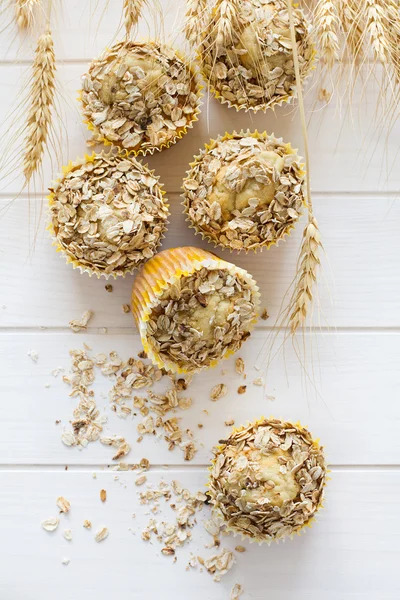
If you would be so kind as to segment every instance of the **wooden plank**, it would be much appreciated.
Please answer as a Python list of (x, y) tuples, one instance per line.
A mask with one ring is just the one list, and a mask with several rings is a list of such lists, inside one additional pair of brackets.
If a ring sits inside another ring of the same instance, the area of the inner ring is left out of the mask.
[[(239, 583), (244, 586), (243, 600), (264, 600), (267, 596), (279, 600), (398, 600), (400, 589), (398, 574), (400, 527), (398, 516), (398, 498), (400, 491), (400, 471), (364, 471), (340, 472), (334, 470), (327, 491), (326, 507), (313, 527), (292, 541), (270, 547), (244, 543), (247, 552), (239, 554), (232, 570), (217, 584), (207, 572), (184, 570), (191, 553), (205, 557), (215, 553), (216, 549), (208, 550), (204, 546), (213, 542), (202, 526), (209, 513), (206, 508), (192, 531), (193, 541), (177, 551), (177, 563), (160, 554), (161, 546), (155, 540), (153, 544), (143, 542), (140, 535), (150, 518), (147, 506), (140, 506), (134, 481), (136, 473), (119, 473), (119, 481), (114, 481), (114, 474), (98, 472), (95, 480), (90, 472), (0, 472), (1, 528), (0, 560), (3, 566), (0, 582), (0, 596), (8, 600), (23, 598), (34, 600), (56, 597), (60, 600), (83, 597), (87, 600), (105, 600), (115, 596), (136, 599), (163, 597), (167, 600), (192, 597), (219, 600), (229, 599), (232, 585)], [(192, 491), (203, 489), (207, 474), (201, 470), (148, 472), (148, 483), (156, 487), (162, 477), (169, 482), (174, 478)], [(49, 534), (41, 529), (41, 521), (56, 514), (56, 498), (61, 494), (71, 501), (71, 510), (67, 516), (61, 515), (61, 523), (57, 531)], [(100, 544), (94, 542), (94, 533), (101, 525), (109, 528), (110, 536)], [(172, 511), (162, 503), (160, 513), (154, 517), (159, 521), (174, 519)], [(233, 550), (239, 539), (222, 535), (221, 547)], [(65, 527), (72, 530), (73, 540), (69, 543), (61, 535)], [(93, 528), (90, 532), (81, 526), (86, 518), (92, 520)], [(99, 490), (107, 489), (107, 503), (100, 503)], [(62, 558), (70, 558), (69, 566), (61, 565)]]
[[(277, 357), (265, 377), (263, 386), (254, 385), (253, 381), (263, 373), (253, 369), (266, 337), (265, 332), (257, 332), (238, 354), (246, 363), (247, 381), (234, 372), (234, 360), (230, 359), (213, 370), (195, 376), (187, 394), (194, 400), (190, 410), (179, 412), (182, 429), (190, 428), (194, 432), (199, 450), (193, 462), (197, 464), (208, 464), (212, 446), (230, 430), (224, 422), (233, 418), (237, 426), (251, 420), (271, 415), (308, 425), (313, 434), (323, 441), (330, 464), (400, 464), (400, 440), (398, 435), (399, 403), (395, 401), (400, 390), (400, 333), (362, 333), (320, 334), (306, 340), (308, 351), (308, 374), (318, 387), (319, 397), (305, 375), (290, 344), (286, 345), (285, 356)], [(56, 367), (70, 368), (69, 350), (89, 344), (94, 353), (116, 350), (123, 359), (136, 355), (141, 346), (137, 335), (100, 335), (51, 332), (33, 333), (23, 331), (0, 335), (2, 363), (0, 384), (3, 400), (0, 406), (0, 460), (2, 464), (109, 464), (113, 453), (109, 447), (95, 442), (83, 450), (65, 447), (61, 442), (62, 429), (68, 425), (78, 400), (69, 397), (70, 387), (50, 374)], [(183, 464), (182, 452), (178, 449), (170, 453), (164, 440), (149, 435), (138, 445), (137, 425), (141, 420), (140, 415), (132, 419), (120, 419), (110, 410), (108, 394), (113, 384), (98, 372), (94, 388), (98, 406), (107, 417), (106, 435), (123, 435), (132, 446), (132, 451), (125, 461), (136, 464), (144, 455), (154, 464)], [(221, 382), (227, 383), (229, 392), (226, 397), (214, 403), (209, 400), (210, 388)], [(36, 364), (26, 353), (34, 349), (40, 355)], [(247, 385), (247, 392), (240, 396), (236, 390), (243, 384)], [(168, 380), (163, 380), (159, 390), (168, 390)]]
[[(397, 193), (400, 187), (400, 156), (397, 143), (400, 135), (400, 121), (395, 122), (389, 135), (383, 135), (374, 118), (379, 95), (374, 78), (368, 78), (365, 83), (355, 87), (353, 104), (341, 115), (334, 101), (325, 108), (315, 103), (314, 91), (307, 96), (307, 111), (310, 115), (309, 135), (312, 188), (317, 192), (369, 192), (383, 191)], [(201, 118), (185, 137), (171, 148), (148, 159), (150, 166), (155, 169), (169, 192), (179, 191), (190, 161), (210, 138), (238, 129), (267, 130), (296, 147), (303, 147), (299, 116), (291, 106), (262, 114), (252, 115), (226, 108), (213, 99), (205, 96)], [(76, 98), (81, 76), (87, 70), (87, 62), (60, 65), (58, 71), (61, 92), (63, 97), (60, 103), (64, 133), (60, 151), (45, 158), (42, 177), (36, 186), (36, 190), (46, 189), (49, 183), (60, 170), (60, 164), (83, 155), (86, 150), (85, 140), (89, 135), (85, 126), (81, 123), (80, 108)], [(16, 108), (16, 98), (21, 98), (21, 87), (28, 69), (12, 65), (0, 65), (0, 79), (3, 83), (3, 93), (0, 99), (0, 111), (4, 116)], [(2, 193), (13, 197), (21, 191), (23, 181), (16, 171), (2, 181)], [(15, 132), (17, 124), (15, 120), (5, 119), (4, 135), (11, 127)], [(23, 142), (22, 138), (15, 141), (14, 147), (19, 153)], [(17, 109), (16, 115), (26, 114)]]
[[(315, 202), (326, 252), (320, 277), (319, 308), (320, 316), (315, 316), (314, 323), (334, 327), (381, 327), (400, 326), (400, 284), (395, 274), (398, 270), (398, 257), (400, 253), (400, 239), (397, 234), (400, 223), (400, 203), (387, 198), (315, 196)], [(122, 305), (129, 303), (133, 277), (112, 282), (114, 293), (106, 293), (104, 279), (96, 280), (73, 270), (53, 248), (48, 234), (44, 231), (47, 209), (44, 201), (40, 222), (34, 225), (34, 214), (40, 212), (39, 203), (32, 202), (30, 206), (25, 198), (19, 198), (0, 219), (0, 235), (6, 246), (0, 249), (0, 262), (4, 279), (7, 283), (2, 290), (0, 304), (7, 308), (0, 309), (0, 327), (22, 327), (26, 326), (65, 327), (69, 321), (90, 308), (96, 314), (91, 324), (96, 327), (132, 327), (133, 323), (131, 316), (123, 313)], [(267, 306), (271, 317), (269, 321), (260, 321), (260, 326), (273, 325), (294, 274), (303, 226), (302, 222), (295, 233), (279, 246), (255, 255), (224, 252), (218, 249), (217, 253), (251, 272), (260, 286), (263, 306)], [(163, 248), (185, 245), (196, 245), (213, 251), (212, 246), (193, 234), (184, 219), (180, 197), (172, 193), (169, 198), (172, 213), (168, 232)], [(21, 286), (29, 291), (29, 298), (21, 294)], [(32, 250), (32, 235), (36, 232), (38, 237)]]

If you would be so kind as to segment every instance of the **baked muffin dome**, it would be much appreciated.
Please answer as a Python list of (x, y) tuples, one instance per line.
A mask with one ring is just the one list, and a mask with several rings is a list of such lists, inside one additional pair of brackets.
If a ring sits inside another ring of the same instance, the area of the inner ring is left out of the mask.
[[(287, 0), (233, 0), (231, 12), (223, 14), (223, 2), (218, 2), (209, 17), (198, 52), (202, 71), (209, 84), (210, 90), (220, 101), (236, 108), (255, 111), (264, 110), (289, 101), (296, 93), (296, 79), (294, 69)], [(301, 77), (303, 81), (311, 71), (315, 52), (310, 34), (311, 26), (300, 8), (294, 6), (293, 11)]]
[(228, 134), (210, 142), (194, 160), (183, 184), (185, 212), (192, 227), (205, 238), (216, 245), (233, 250), (256, 250), (276, 243), (291, 231), (301, 214), (304, 202), (303, 184), (305, 176), (305, 171), (296, 152), (290, 144), (265, 133), (243, 132)]
[(153, 173), (134, 158), (112, 153), (93, 154), (64, 168), (64, 176), (50, 188), (50, 208), (51, 230), (58, 248), (74, 266), (91, 274), (108, 277), (130, 273), (155, 254), (166, 230), (169, 213), (158, 178)]
[(188, 63), (178, 55), (172, 47), (151, 41), (145, 42), (124, 41), (117, 43), (92, 62), (87, 73), (83, 76), (81, 96), (84, 118), (93, 131), (95, 140), (114, 145), (127, 152), (146, 154), (161, 150), (178, 141), (197, 120), (201, 95), (201, 87), (196, 73)]
[(322, 503), (327, 470), (323, 450), (312, 438), (310, 433), (306, 428), (276, 419), (263, 419), (232, 432), (215, 450), (209, 481), (209, 494), (214, 514), (226, 524), (228, 530), (259, 542), (269, 542), (287, 537), (297, 533), (312, 520)]

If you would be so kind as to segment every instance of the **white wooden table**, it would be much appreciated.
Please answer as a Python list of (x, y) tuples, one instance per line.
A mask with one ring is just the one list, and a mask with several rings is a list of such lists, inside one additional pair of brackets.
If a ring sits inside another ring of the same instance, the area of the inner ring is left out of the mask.
[[(306, 381), (290, 344), (268, 371), (265, 388), (250, 384), (259, 374), (253, 368), (259, 351), (272, 326), (282, 298), (292, 278), (302, 227), (283, 245), (255, 257), (238, 255), (230, 257), (255, 275), (272, 318), (262, 323), (240, 353), (247, 365), (249, 391), (240, 397), (235, 390), (241, 382), (231, 362), (194, 379), (190, 392), (195, 405), (183, 415), (185, 425), (194, 429), (201, 448), (192, 462), (185, 465), (180, 452), (169, 453), (162, 440), (148, 439), (136, 445), (136, 421), (118, 419), (99, 395), (108, 391), (109, 383), (99, 375), (96, 391), (100, 407), (109, 415), (108, 431), (125, 436), (132, 444), (130, 464), (145, 456), (150, 460), (149, 484), (176, 478), (191, 490), (203, 489), (212, 445), (228, 432), (223, 422), (232, 417), (237, 425), (265, 414), (304, 422), (325, 445), (332, 472), (324, 511), (313, 528), (293, 541), (269, 547), (250, 546), (220, 583), (214, 583), (209, 573), (185, 570), (190, 551), (204, 556), (213, 552), (203, 548), (211, 540), (199, 521), (188, 549), (180, 549), (176, 564), (160, 553), (161, 545), (143, 543), (139, 534), (149, 518), (138, 502), (135, 472), (112, 472), (110, 449), (96, 442), (82, 451), (62, 445), (60, 438), (75, 405), (64, 382), (50, 374), (55, 367), (70, 368), (69, 349), (89, 344), (95, 352), (117, 350), (125, 359), (136, 354), (141, 346), (131, 316), (120, 307), (129, 301), (132, 279), (113, 281), (113, 293), (107, 293), (104, 280), (94, 280), (75, 271), (56, 255), (45, 230), (45, 197), (40, 193), (20, 196), (5, 210), (20, 190), (21, 180), (2, 182), (0, 228), (0, 386), (0, 599), (5, 600), (105, 600), (111, 598), (225, 600), (236, 581), (244, 586), (243, 600), (396, 600), (400, 597), (400, 530), (399, 507), (400, 481), (400, 284), (399, 273), (400, 245), (400, 162), (397, 155), (400, 126), (398, 121), (388, 138), (374, 132), (373, 117), (378, 97), (374, 78), (356, 88), (351, 112), (315, 102), (316, 87), (307, 94), (307, 106), (314, 111), (309, 127), (313, 196), (327, 254), (322, 271), (328, 283), (320, 286), (321, 329), (313, 334), (315, 380), (319, 396)], [(74, 159), (85, 152), (86, 129), (81, 123), (75, 92), (89, 60), (109, 44), (118, 29), (121, 2), (112, 0), (104, 15), (105, 0), (67, 0), (52, 14), (58, 69), (68, 141), (63, 148), (64, 158)], [(179, 198), (181, 181), (191, 156), (212, 136), (240, 127), (266, 129), (302, 148), (298, 113), (289, 108), (247, 117), (206, 98), (199, 124), (175, 147), (148, 160), (166, 186), (173, 214), (164, 248), (188, 244), (208, 247), (186, 227)], [(11, 110), (21, 89), (21, 77), (30, 66), (33, 39), (20, 43), (13, 30), (1, 36), (0, 103), (2, 117)], [(42, 530), (41, 520), (57, 514), (55, 499), (62, 494), (72, 502), (71, 512), (52, 535)], [(166, 36), (180, 27), (183, 0), (163, 0)], [(88, 309), (95, 311), (87, 333), (73, 334), (67, 324)], [(99, 545), (82, 526), (84, 519), (91, 519), (94, 530), (105, 524), (111, 536)], [(215, 404), (209, 401), (209, 389), (223, 380), (229, 385), (229, 395)], [(53, 165), (46, 160), (43, 179), (49, 183), (60, 165), (54, 156)], [(66, 541), (61, 534), (64, 527), (72, 528), (73, 542)], [(233, 549), (238, 540), (223, 537), (222, 546)], [(108, 489), (107, 503), (99, 502), (99, 489)], [(40, 356), (35, 364), (26, 353), (34, 349)], [(38, 236), (33, 248), (32, 236), (37, 225)], [(68, 566), (61, 564), (64, 557), (71, 559)]]

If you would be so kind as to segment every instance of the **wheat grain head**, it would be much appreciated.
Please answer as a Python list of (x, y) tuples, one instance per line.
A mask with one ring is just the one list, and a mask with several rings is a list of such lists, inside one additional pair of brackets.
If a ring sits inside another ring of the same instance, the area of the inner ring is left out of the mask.
[(23, 171), (27, 185), (32, 176), (38, 169), (41, 163), (51, 124), (55, 93), (55, 74), (56, 70), (53, 39), (49, 29), (39, 37), (35, 53), (30, 94), (31, 103), (28, 112), (28, 116), (26, 125), (27, 133), (25, 140), (25, 148), (23, 162)]
[(329, 68), (333, 67), (335, 61), (339, 59), (339, 44), (338, 35), (340, 22), (336, 4), (330, 0), (319, 0), (316, 4), (314, 15), (314, 19), (316, 31), (319, 40), (321, 56)]
[(147, 0), (124, 0), (123, 9), (124, 7), (124, 18), (126, 33), (127, 37), (131, 35), (141, 15), (141, 13)]

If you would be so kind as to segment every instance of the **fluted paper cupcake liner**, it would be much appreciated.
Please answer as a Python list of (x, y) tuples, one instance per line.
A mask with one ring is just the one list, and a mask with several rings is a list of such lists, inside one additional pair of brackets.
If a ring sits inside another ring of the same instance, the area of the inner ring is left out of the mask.
[[(252, 131), (249, 130), (245, 131), (243, 129), (238, 132), (236, 130), (231, 133), (226, 132), (205, 144), (203, 153), (194, 156), (194, 160), (189, 164), (190, 168), (186, 173), (188, 177), (184, 178), (182, 188), (185, 194), (182, 194), (184, 211), (189, 228), (194, 230), (195, 234), (200, 236), (216, 248), (220, 248), (234, 252), (243, 252), (245, 253), (262, 251), (264, 248), (268, 249), (291, 235), (292, 230), (295, 229), (296, 223), (291, 224), (287, 226), (280, 236), (273, 240), (266, 241), (250, 248), (233, 249), (217, 240), (209, 233), (203, 230), (200, 226), (195, 223), (189, 215), (190, 203), (185, 193), (185, 183), (190, 177), (192, 169), (201, 164), (205, 155), (216, 147), (220, 143), (224, 141), (233, 139), (238, 136), (243, 137), (252, 137), (258, 140), (270, 140), (284, 145), (286, 150), (286, 155), (293, 154), (297, 154), (297, 150), (292, 147), (290, 142), (283, 143), (283, 138), (276, 138), (274, 133), (270, 134), (256, 130)], [(305, 164), (301, 162), (302, 175), (305, 175)], [(306, 207), (305, 199), (302, 206)]]
[[(157, 306), (164, 291), (179, 281), (181, 277), (188, 276), (205, 267), (211, 270), (221, 269), (226, 270), (232, 275), (239, 274), (246, 282), (252, 291), (257, 313), (259, 309), (260, 301), (259, 289), (251, 275), (247, 271), (221, 259), (209, 252), (195, 247), (183, 247), (162, 251), (145, 263), (135, 280), (132, 292), (131, 306), (140, 334), (144, 350), (152, 361), (160, 368), (164, 368), (173, 373), (184, 373), (188, 372), (172, 361), (167, 361), (162, 358), (149, 343), (147, 333), (147, 325), (153, 308)], [(228, 350), (223, 358), (231, 356), (234, 352)], [(215, 366), (219, 361), (215, 359), (209, 366)], [(256, 317), (253, 324), (257, 321)]]
[[(169, 148), (183, 138), (199, 119), (201, 109), (204, 86), (201, 82), (199, 69), (195, 64), (189, 63), (186, 57), (178, 50), (174, 49), (177, 57), (184, 63), (190, 72), (192, 77), (195, 82), (195, 88), (194, 92), (197, 97), (197, 104), (189, 122), (183, 127), (179, 128), (173, 138), (154, 147), (142, 147), (140, 142), (134, 149), (126, 149), (119, 143), (107, 139), (93, 123), (89, 118), (83, 119), (83, 123), (87, 126), (88, 130), (93, 133), (94, 141), (107, 147), (114, 147), (118, 149), (122, 156), (141, 156), (152, 155), (156, 152), (160, 152)], [(85, 107), (82, 97), (82, 90), (78, 90), (78, 101)], [(142, 42), (138, 42), (139, 45), (144, 43), (156, 46), (156, 42), (150, 40), (146, 40)]]
[[(49, 210), (47, 230), (52, 238), (52, 244), (65, 260), (67, 264), (71, 264), (74, 269), (78, 269), (81, 274), (87, 273), (90, 277), (94, 275), (99, 279), (104, 278), (107, 280), (111, 278), (123, 277), (124, 278), (128, 275), (132, 274), (140, 268), (140, 264), (125, 269), (121, 272), (106, 273), (97, 267), (91, 267), (80, 263), (79, 259), (70, 254), (66, 248), (60, 244), (51, 219), (51, 215)], [(113, 152), (102, 152), (92, 153), (91, 155), (85, 154), (83, 159), (78, 157), (76, 161), (71, 161), (66, 165), (62, 167), (62, 173), (53, 182), (59, 183), (64, 179), (65, 175), (77, 167), (88, 162), (94, 162), (95, 158), (99, 156), (107, 157)], [(150, 175), (157, 179), (163, 198), (166, 193), (162, 188), (163, 184), (159, 183), (159, 176), (154, 175), (154, 170), (150, 170), (147, 165), (142, 165), (148, 170)], [(54, 203), (55, 192), (51, 192), (47, 197), (49, 209)], [(159, 248), (165, 236), (164, 232), (160, 237), (155, 249)], [(170, 221), (165, 220), (165, 232)], [(169, 209), (169, 203), (163, 202), (167, 209)], [(125, 154), (118, 153), (120, 157), (125, 157)]]
[[(263, 537), (243, 533), (232, 527), (228, 524), (221, 511), (215, 507), (215, 500), (210, 485), (211, 473), (217, 459), (217, 452), (223, 452), (223, 445), (217, 445), (214, 449), (214, 456), (208, 469), (210, 474), (208, 482), (206, 486), (208, 490), (207, 494), (211, 503), (213, 517), (224, 527), (224, 531), (242, 540), (261, 545), (265, 544), (269, 546), (273, 543), (285, 543), (286, 540), (292, 540), (297, 536), (302, 535), (306, 530), (311, 528), (317, 519), (321, 511), (324, 507), (324, 492), (322, 493), (313, 515), (310, 519), (295, 529), (291, 534), (281, 538), (277, 538), (271, 537), (267, 539)], [(256, 425), (260, 425), (269, 420), (273, 420), (277, 418), (271, 416), (269, 419), (262, 417), (253, 423), (248, 421), (246, 425), (238, 427), (233, 427), (230, 435), (237, 433), (245, 429), (252, 424)], [(282, 419), (283, 422), (299, 430), (305, 430), (310, 433), (307, 427), (303, 426), (299, 421), (293, 424)], [(320, 450), (319, 438), (312, 439), (312, 445), (316, 450)], [(325, 491), (326, 483), (330, 478), (325, 476), (323, 489)], [(325, 474), (330, 473), (330, 469), (326, 469)]]

